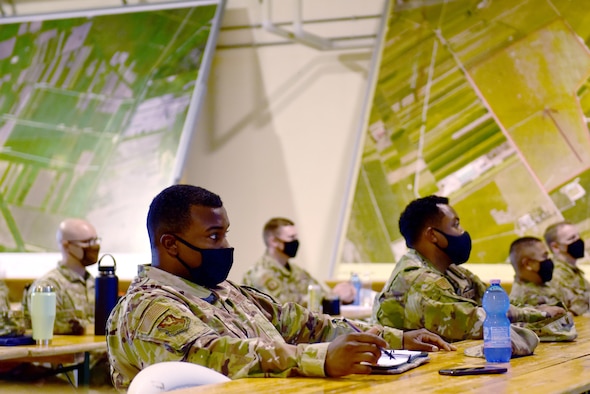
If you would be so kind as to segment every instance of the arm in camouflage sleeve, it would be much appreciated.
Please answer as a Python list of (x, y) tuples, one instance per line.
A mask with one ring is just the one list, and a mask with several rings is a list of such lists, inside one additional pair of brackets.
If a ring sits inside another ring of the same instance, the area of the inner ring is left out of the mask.
[(7, 286), (4, 280), (0, 280), (0, 311), (4, 312), (5, 311), (10, 311), (9, 291)]
[[(222, 373), (233, 379), (248, 377), (282, 377), (295, 375), (312, 376), (324, 376), (324, 364), (328, 343), (292, 345), (282, 342), (279, 337), (275, 342), (264, 341), (259, 338), (240, 338), (229, 336), (223, 336), (213, 330), (203, 321), (196, 317), (190, 309), (184, 304), (168, 298), (159, 297), (155, 299), (139, 299), (137, 304), (132, 303), (134, 311), (121, 310), (118, 319), (124, 319), (124, 327), (129, 327), (128, 332), (109, 334), (109, 352), (114, 355), (111, 359), (116, 370), (124, 371), (130, 367), (126, 365), (116, 365), (122, 360), (139, 369), (157, 362), (181, 360), (202, 365)], [(176, 320), (174, 330), (166, 329), (172, 315)], [(132, 316), (141, 316), (139, 322)]]
[(568, 273), (567, 271), (559, 270), (550, 282), (550, 286), (558, 292), (560, 299), (571, 312), (578, 316), (583, 314), (589, 310), (590, 292), (587, 291), (588, 285), (583, 275), (578, 276)]
[(580, 289), (575, 290), (564, 288), (563, 291), (565, 295), (563, 298), (565, 304), (568, 308), (574, 315), (579, 316), (587, 312), (590, 308), (589, 304), (590, 298), (590, 294)]
[[(511, 305), (508, 315), (509, 318), (512, 323), (519, 322), (524, 322), (531, 323), (541, 321), (547, 318), (549, 316), (545, 313), (538, 309), (533, 306), (517, 306)], [(543, 305), (539, 306), (542, 307)]]
[[(266, 312), (266, 316), (281, 334), (287, 343), (311, 343), (331, 341), (338, 336), (344, 334), (354, 332), (350, 325), (343, 319), (333, 318), (328, 315), (314, 313), (303, 307), (294, 303), (286, 303), (282, 307), (274, 303), (267, 298), (247, 291), (246, 295), (262, 310)], [(403, 341), (403, 331), (394, 328), (384, 327), (382, 336), (392, 349), (401, 349)], [(355, 321), (354, 325), (364, 331), (369, 329), (374, 326), (363, 322)]]
[(395, 324), (399, 328), (407, 330), (425, 328), (434, 333), (438, 334), (446, 340), (481, 339), (483, 322), (485, 314), (482, 308), (475, 301), (455, 295), (451, 284), (442, 277), (433, 282), (424, 282), (413, 284), (405, 294), (400, 296), (405, 299), (405, 307), (401, 305), (399, 300), (395, 298), (386, 298), (381, 301), (376, 314), (378, 321), (385, 325)]

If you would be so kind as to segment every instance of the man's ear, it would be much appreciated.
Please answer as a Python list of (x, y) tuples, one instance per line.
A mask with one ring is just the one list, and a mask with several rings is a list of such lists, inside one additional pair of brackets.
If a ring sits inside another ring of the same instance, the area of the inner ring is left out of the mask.
[(433, 243), (438, 243), (437, 232), (430, 226), (425, 229), (424, 233), (427, 240)]
[(267, 242), (269, 247), (277, 247), (278, 245), (279, 240), (278, 239), (275, 235), (270, 235)]
[(521, 264), (520, 266), (524, 269), (529, 271), (533, 271), (532, 266), (532, 264), (533, 260), (527, 257), (522, 257), (521, 260)]
[(160, 238), (160, 242), (163, 247), (165, 248), (168, 253), (174, 256), (176, 256), (178, 253), (177, 245), (175, 237), (169, 234), (163, 234)]

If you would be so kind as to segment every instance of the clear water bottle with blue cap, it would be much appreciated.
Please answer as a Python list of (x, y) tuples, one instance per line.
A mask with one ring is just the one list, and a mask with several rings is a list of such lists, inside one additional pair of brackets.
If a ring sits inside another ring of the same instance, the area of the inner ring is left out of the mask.
[(484, 350), (484, 355), (487, 362), (498, 363), (508, 362), (510, 360), (512, 351), (511, 349), (510, 322), (507, 316), (510, 304), (508, 295), (500, 285), (500, 280), (496, 279), (490, 281), (491, 285), (484, 294), (482, 303), (486, 314), (483, 326)]

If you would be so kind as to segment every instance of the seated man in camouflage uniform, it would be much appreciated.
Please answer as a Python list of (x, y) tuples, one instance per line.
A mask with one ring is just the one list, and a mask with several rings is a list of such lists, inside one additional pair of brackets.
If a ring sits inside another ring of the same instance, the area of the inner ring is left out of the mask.
[[(56, 236), (62, 257), (58, 266), (33, 282), (23, 299), (23, 309), (27, 323), (30, 327), (30, 319), (29, 306), (31, 293), (38, 286), (52, 286), (56, 293), (56, 316), (54, 326), (54, 334), (68, 334), (75, 335), (94, 334), (95, 310), (95, 279), (85, 268), (97, 262), (100, 249), (100, 240), (93, 225), (85, 220), (74, 218), (70, 218), (62, 221), (59, 225)], [(108, 359), (105, 352), (90, 352), (90, 386), (96, 386), (110, 385)]]
[(318, 285), (322, 290), (321, 298), (333, 292), (343, 303), (348, 304), (354, 300), (355, 290), (350, 282), (342, 282), (338, 284), (331, 290), (324, 284), (313, 278), (307, 271), (288, 260), (296, 256), (299, 244), (296, 227), (291, 220), (284, 218), (272, 218), (265, 225), (263, 231), (263, 239), (266, 246), (266, 253), (245, 274), (243, 281), (244, 285), (251, 286), (270, 295), (280, 303), (295, 302), (304, 306), (308, 306), (307, 294), (308, 284)]
[(562, 301), (569, 310), (576, 315), (580, 315), (588, 312), (590, 299), (590, 283), (586, 280), (584, 271), (577, 266), (577, 260), (583, 257), (585, 252), (584, 241), (581, 239), (578, 231), (574, 225), (568, 222), (561, 222), (552, 225), (547, 228), (544, 234), (545, 242), (553, 254), (553, 259), (555, 266), (553, 274), (553, 278), (548, 284), (558, 292)]
[[(515, 277), (510, 296), (510, 303), (517, 306), (555, 305), (563, 306), (560, 297), (560, 293), (548, 285), (552, 278), (554, 263), (550, 258), (546, 247), (541, 239), (534, 237), (526, 236), (513, 241), (510, 247), (510, 260), (515, 272)], [(550, 322), (542, 321), (536, 324), (532, 323), (525, 326), (535, 331), (541, 341), (573, 341), (577, 336), (572, 314), (568, 312), (565, 316)]]
[(60, 223), (57, 233), (57, 241), (61, 251), (62, 258), (57, 267), (47, 273), (37, 280), (29, 287), (27, 295), (23, 300), (23, 307), (27, 320), (30, 320), (29, 311), (30, 293), (38, 286), (53, 286), (56, 292), (56, 318), (54, 328), (54, 334), (68, 334), (81, 335), (85, 333), (86, 328), (92, 329), (94, 324), (95, 304), (95, 279), (85, 268), (96, 263), (100, 248), (100, 240), (93, 226), (85, 220), (79, 219), (66, 219)]
[[(468, 260), (471, 249), (471, 239), (468, 233), (461, 227), (458, 216), (445, 197), (429, 196), (412, 201), (401, 214), (399, 222), (400, 230), (410, 250), (399, 261), (382, 291), (377, 295), (373, 311), (373, 318), (382, 325), (403, 329), (425, 328), (438, 334), (446, 340), (481, 339), (485, 313), (482, 307), (482, 298), (487, 286), (475, 275), (459, 265)], [(539, 306), (539, 310), (531, 307), (521, 309), (511, 305), (508, 316), (512, 322), (519, 321), (532, 322), (542, 320), (553, 314), (564, 315), (565, 311), (561, 308), (553, 306)]]
[(553, 261), (549, 258), (549, 254), (542, 240), (534, 237), (521, 237), (511, 243), (510, 250), (510, 261), (515, 271), (515, 276), (510, 295), (510, 300), (513, 305), (540, 305), (544, 304), (553, 305), (560, 303), (559, 294), (547, 284), (552, 278), (554, 266)]
[(219, 196), (199, 187), (188, 185), (175, 185), (167, 188), (154, 198), (148, 212), (147, 225), (152, 253), (152, 266), (145, 266), (131, 284), (126, 294), (113, 309), (107, 324), (107, 343), (113, 381), (118, 390), (127, 387), (138, 372), (149, 365), (165, 361), (183, 361), (204, 365), (233, 379), (249, 377), (322, 376), (341, 376), (354, 373), (370, 373), (371, 368), (363, 363), (375, 364), (383, 347), (418, 349), (436, 352), (439, 348), (450, 350), (451, 346), (426, 330), (403, 332), (389, 328), (360, 326), (366, 332), (356, 332), (347, 322), (316, 314), (295, 303), (277, 304), (269, 296), (249, 288), (242, 288), (226, 279), (233, 263), (233, 251), (227, 239), (229, 220)]

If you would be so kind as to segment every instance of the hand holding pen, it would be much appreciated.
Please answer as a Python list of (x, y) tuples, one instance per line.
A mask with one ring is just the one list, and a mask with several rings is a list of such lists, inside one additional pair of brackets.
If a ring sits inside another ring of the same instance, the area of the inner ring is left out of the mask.
[(324, 366), (324, 370), (327, 376), (336, 377), (351, 374), (368, 374), (372, 372), (374, 366), (378, 364), (378, 360), (382, 356), (381, 349), (385, 348), (389, 345), (383, 338), (379, 337), (379, 327), (374, 327), (364, 332), (353, 329), (346, 333), (338, 336), (331, 341), (328, 346)]
[[(356, 332), (363, 332), (363, 331), (351, 322), (345, 318), (343, 318), (343, 321)], [(389, 351), (385, 349), (381, 348), (381, 352), (387, 355), (391, 359), (395, 359), (395, 357), (393, 353), (393, 351)]]

